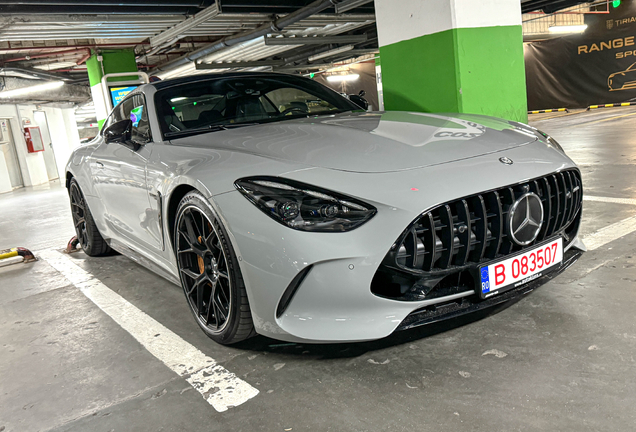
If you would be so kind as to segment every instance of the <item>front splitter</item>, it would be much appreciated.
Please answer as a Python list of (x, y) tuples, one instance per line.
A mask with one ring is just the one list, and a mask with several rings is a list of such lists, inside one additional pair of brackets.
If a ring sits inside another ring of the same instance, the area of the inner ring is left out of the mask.
[(439, 304), (414, 311), (405, 318), (395, 331), (406, 330), (444, 320), (450, 319), (482, 310), (510, 301), (517, 299), (533, 291), (537, 288), (555, 278), (576, 262), (581, 256), (583, 252), (579, 250), (571, 249), (565, 252), (563, 262), (559, 268), (541, 277), (521, 286), (484, 300), (481, 300), (477, 294), (443, 304)]

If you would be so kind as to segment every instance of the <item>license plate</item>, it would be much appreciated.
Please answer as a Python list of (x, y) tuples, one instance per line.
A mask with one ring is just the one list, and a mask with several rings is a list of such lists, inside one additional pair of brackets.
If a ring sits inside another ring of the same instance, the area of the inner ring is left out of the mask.
[(557, 238), (534, 248), (526, 252), (519, 254), (496, 263), (481, 267), (480, 269), (481, 281), (481, 298), (486, 298), (519, 286), (538, 278), (560, 265), (563, 259), (563, 249), (562, 238)]

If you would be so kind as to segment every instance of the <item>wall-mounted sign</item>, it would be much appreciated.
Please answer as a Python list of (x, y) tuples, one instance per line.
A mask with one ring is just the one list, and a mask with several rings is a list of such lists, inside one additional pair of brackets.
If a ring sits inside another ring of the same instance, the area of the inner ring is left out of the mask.
[(23, 117), (25, 118), (22, 118), (22, 124), (25, 125), (31, 125), (31, 119), (27, 117)]
[(554, 108), (584, 108), (590, 105), (625, 102), (636, 99), (636, 1), (623, 2), (619, 9), (611, 8), (611, 14), (597, 14), (584, 17), (588, 28), (584, 33), (524, 44), (524, 53), (528, 101), (528, 110), (536, 110)]

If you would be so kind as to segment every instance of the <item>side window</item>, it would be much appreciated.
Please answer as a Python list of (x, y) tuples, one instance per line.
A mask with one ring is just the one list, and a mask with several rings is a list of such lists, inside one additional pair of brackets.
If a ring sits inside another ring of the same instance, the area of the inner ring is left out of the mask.
[(123, 119), (130, 119), (132, 122), (132, 139), (137, 142), (141, 143), (145, 143), (152, 140), (147, 110), (144, 95), (139, 93), (131, 96), (120, 103)]

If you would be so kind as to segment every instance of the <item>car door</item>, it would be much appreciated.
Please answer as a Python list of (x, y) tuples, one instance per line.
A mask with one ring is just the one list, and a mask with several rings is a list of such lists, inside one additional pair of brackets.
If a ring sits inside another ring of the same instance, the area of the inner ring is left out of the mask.
[(91, 168), (97, 193), (101, 199), (105, 210), (104, 221), (114, 238), (137, 250), (142, 249), (153, 253), (159, 246), (157, 236), (153, 231), (157, 228), (148, 224), (153, 211), (150, 205), (145, 173), (147, 161), (152, 153), (152, 140), (145, 100), (142, 92), (129, 96), (118, 105), (106, 123), (104, 130), (117, 121), (131, 118), (132, 124), (131, 140), (139, 145), (134, 145), (103, 141), (92, 155)]

